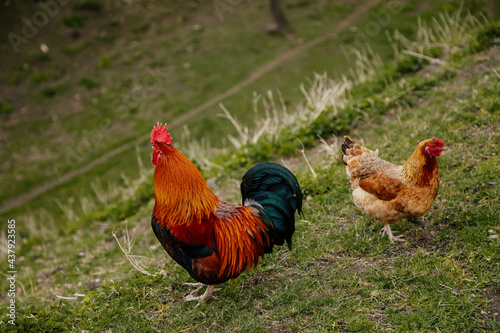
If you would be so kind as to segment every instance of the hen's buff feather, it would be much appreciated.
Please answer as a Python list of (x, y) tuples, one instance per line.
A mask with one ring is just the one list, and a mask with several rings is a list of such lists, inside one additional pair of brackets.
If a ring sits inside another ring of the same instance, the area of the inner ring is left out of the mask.
[(381, 221), (385, 225), (382, 233), (387, 233), (391, 241), (400, 240), (404, 236), (393, 236), (389, 224), (394, 223), (404, 218), (416, 218), (425, 214), (430, 208), (437, 194), (439, 183), (439, 173), (436, 158), (445, 147), (442, 141), (435, 138), (422, 141), (417, 147), (406, 163), (402, 166), (397, 166), (378, 157), (378, 150), (373, 151), (361, 146), (349, 137), (345, 137), (345, 141), (342, 145), (342, 160), (346, 167), (347, 174), (350, 178), (353, 190), (353, 198), (356, 205), (365, 213)]

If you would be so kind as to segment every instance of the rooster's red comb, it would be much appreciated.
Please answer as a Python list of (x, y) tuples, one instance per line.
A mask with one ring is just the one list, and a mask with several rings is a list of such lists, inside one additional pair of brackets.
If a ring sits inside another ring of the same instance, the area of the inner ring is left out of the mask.
[(156, 126), (153, 129), (151, 133), (151, 144), (154, 145), (156, 141), (158, 143), (162, 143), (171, 144), (172, 140), (171, 136), (168, 132), (167, 123), (163, 126), (162, 124), (158, 122)]

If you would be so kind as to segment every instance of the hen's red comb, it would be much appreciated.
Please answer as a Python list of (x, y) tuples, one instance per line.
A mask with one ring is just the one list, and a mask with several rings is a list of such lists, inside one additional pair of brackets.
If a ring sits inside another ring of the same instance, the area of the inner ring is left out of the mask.
[(158, 122), (156, 126), (153, 129), (151, 133), (151, 144), (154, 146), (155, 142), (162, 143), (171, 144), (172, 140), (171, 136), (168, 132), (167, 123), (163, 126), (162, 124)]
[(435, 142), (439, 147), (444, 146), (444, 142), (442, 140), (438, 139), (437, 139), (435, 136), (433, 140), (435, 141)]

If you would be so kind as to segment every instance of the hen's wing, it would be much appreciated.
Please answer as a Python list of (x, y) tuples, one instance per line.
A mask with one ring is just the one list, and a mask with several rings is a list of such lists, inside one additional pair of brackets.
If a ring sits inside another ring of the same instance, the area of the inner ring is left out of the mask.
[(359, 186), (365, 191), (376, 196), (379, 200), (389, 201), (395, 199), (399, 195), (406, 186), (401, 180), (389, 175), (384, 171), (382, 171), (367, 178), (361, 179), (359, 182)]
[(351, 180), (354, 190), (359, 186), (365, 191), (376, 196), (379, 200), (392, 200), (400, 193), (404, 185), (399, 175), (399, 167), (378, 157), (378, 150), (374, 151), (368, 149), (360, 145), (347, 136), (342, 146), (342, 160), (346, 166), (347, 173)]

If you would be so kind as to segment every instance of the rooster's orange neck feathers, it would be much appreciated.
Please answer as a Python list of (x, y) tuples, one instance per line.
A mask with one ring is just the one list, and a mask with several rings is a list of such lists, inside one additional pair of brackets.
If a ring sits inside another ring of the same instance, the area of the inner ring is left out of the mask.
[(193, 222), (199, 222), (200, 220), (209, 218), (210, 214), (214, 212), (220, 200), (212, 192), (198, 169), (181, 153), (176, 149), (170, 145), (162, 145), (161, 148), (163, 155), (156, 166), (153, 177), (155, 186), (155, 202), (154, 215), (161, 221), (168, 226), (188, 225)]

